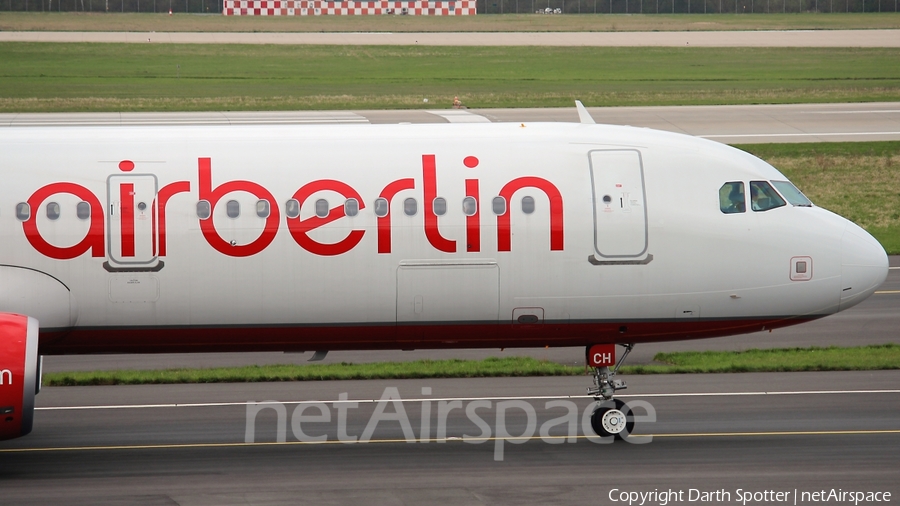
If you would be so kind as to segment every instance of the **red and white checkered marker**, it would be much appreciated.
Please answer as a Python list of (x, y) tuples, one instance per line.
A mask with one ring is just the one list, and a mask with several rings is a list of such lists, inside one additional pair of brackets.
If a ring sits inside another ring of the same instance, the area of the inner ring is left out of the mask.
[(310, 0), (224, 0), (223, 14), (227, 16), (305, 16), (328, 15), (374, 15), (395, 14), (445, 16), (476, 15), (476, 0), (463, 0), (436, 2), (419, 0), (415, 1), (332, 1)]

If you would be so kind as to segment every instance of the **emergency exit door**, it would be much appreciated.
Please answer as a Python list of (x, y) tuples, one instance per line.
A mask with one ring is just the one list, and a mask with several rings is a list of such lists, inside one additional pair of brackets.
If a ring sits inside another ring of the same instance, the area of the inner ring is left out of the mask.
[(157, 259), (157, 212), (156, 208), (157, 180), (154, 174), (123, 174), (109, 176), (108, 181), (108, 253), (110, 262), (124, 266), (142, 267), (155, 263)]
[(589, 152), (593, 196), (595, 252), (601, 257), (608, 259), (636, 259), (645, 255), (648, 247), (647, 215), (641, 154), (638, 150), (630, 149), (621, 150), (598, 150)]

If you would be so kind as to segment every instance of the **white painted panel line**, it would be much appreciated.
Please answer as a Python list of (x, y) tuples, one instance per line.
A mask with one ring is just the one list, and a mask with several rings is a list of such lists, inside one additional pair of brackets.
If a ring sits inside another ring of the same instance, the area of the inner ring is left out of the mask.
[[(197, 403), (181, 403), (118, 405), (72, 406), (61, 406), (35, 407), (36, 411), (92, 410), (121, 409), (178, 408), (245, 406), (249, 404), (268, 404), (272, 403), (287, 404), (329, 404), (352, 403), (379, 403), (382, 399), (349, 399), (345, 400), (263, 401)], [(635, 398), (664, 397), (707, 397), (764, 396), (846, 394), (900, 394), (900, 390), (892, 389), (882, 390), (786, 391), (775, 391), (703, 393), (655, 393), (616, 396), (620, 398), (631, 397)], [(455, 398), (412, 398), (395, 400), (403, 403), (449, 401), (470, 401), (489, 400), (493, 401), (514, 400), (593, 399), (586, 395), (555, 395), (553, 396), (521, 396), (499, 397)], [(392, 399), (385, 402), (396, 402)]]
[(352, 123), (369, 124), (368, 118), (353, 112), (336, 111), (332, 112), (313, 112), (293, 111), (291, 112), (261, 113), (252, 112), (248, 113), (236, 112), (184, 114), (176, 113), (94, 113), (74, 114), (34, 113), (10, 115), (0, 114), (0, 126), (20, 127), (25, 126), (115, 126), (186, 125), (234, 125), (347, 124)]
[(490, 123), (489, 119), (483, 116), (469, 112), (465, 110), (453, 109), (455, 110), (433, 110), (425, 111), (431, 114), (439, 116), (445, 119), (450, 123)]
[(872, 132), (824, 133), (774, 133), (752, 134), (723, 134), (699, 135), (696, 137), (709, 138), (713, 138), (760, 137), (816, 137), (839, 136), (865, 136), (888, 135), (900, 135), (900, 131), (894, 131), (892, 132)]
[(867, 114), (900, 113), (900, 108), (895, 110), (867, 110), (845, 111), (801, 111), (800, 114)]

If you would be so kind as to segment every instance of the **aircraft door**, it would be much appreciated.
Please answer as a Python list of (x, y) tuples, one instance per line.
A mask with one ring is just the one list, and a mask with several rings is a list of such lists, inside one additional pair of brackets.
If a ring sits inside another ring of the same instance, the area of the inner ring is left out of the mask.
[(120, 267), (130, 267), (141, 270), (151, 267), (157, 263), (157, 220), (156, 197), (158, 188), (157, 177), (151, 174), (121, 174), (108, 177), (108, 255), (111, 264)]
[(623, 149), (619, 150), (596, 150), (589, 153), (593, 197), (595, 252), (599, 257), (599, 262), (608, 261), (637, 260), (647, 257), (648, 235), (646, 203), (641, 153), (634, 149)]

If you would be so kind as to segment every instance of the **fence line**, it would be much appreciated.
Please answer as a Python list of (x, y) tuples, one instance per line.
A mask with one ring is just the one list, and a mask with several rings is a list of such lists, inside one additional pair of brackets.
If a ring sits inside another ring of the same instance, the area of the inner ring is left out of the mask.
[[(597, 13), (620, 14), (689, 14), (752, 13), (756, 14), (813, 12), (817, 13), (850, 12), (859, 13), (898, 12), (898, 0), (477, 0), (477, 14), (523, 13), (558, 14), (582, 14)], [(4, 7), (9, 11), (52, 12), (133, 12), (164, 13), (170, 11), (178, 13), (208, 13), (213, 14), (222, 12), (222, 0), (6, 0)]]
[(477, 14), (523, 13), (566, 14), (603, 13), (610, 14), (686, 14), (753, 13), (757, 14), (778, 13), (787, 13), (898, 12), (898, 0), (477, 0)]
[(7, 11), (52, 12), (124, 12), (165, 13), (170, 11), (180, 13), (207, 13), (214, 14), (222, 11), (222, 0), (6, 0), (2, 8)]

